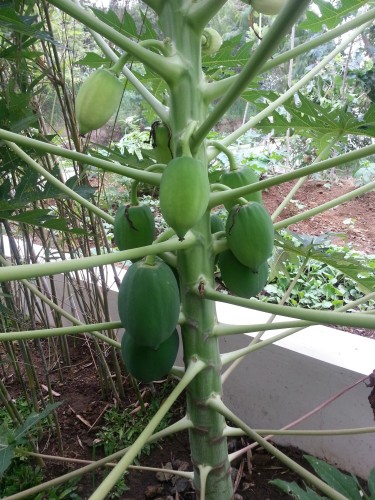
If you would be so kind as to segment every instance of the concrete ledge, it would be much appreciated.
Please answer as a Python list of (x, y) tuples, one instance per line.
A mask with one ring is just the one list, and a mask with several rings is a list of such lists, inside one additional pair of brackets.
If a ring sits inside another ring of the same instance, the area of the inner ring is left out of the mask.
[[(375, 340), (331, 328), (318, 326), (310, 327), (283, 340), (252, 353), (244, 359), (224, 384), (224, 402), (252, 427), (278, 429), (307, 413), (341, 390), (357, 381), (364, 375), (369, 375), (375, 367)], [(375, 464), (375, 433), (347, 436), (274, 437), (276, 443), (295, 446), (365, 479)], [(375, 427), (374, 414), (367, 399), (372, 389), (361, 383), (295, 428), (319, 430), (341, 428)], [(240, 324), (260, 323), (266, 319), (264, 314), (225, 304), (217, 304), (218, 318), (220, 322)], [(221, 338), (222, 351), (226, 352), (246, 346), (250, 339), (245, 335)], [(266, 334), (265, 338), (277, 332), (273, 331)]]

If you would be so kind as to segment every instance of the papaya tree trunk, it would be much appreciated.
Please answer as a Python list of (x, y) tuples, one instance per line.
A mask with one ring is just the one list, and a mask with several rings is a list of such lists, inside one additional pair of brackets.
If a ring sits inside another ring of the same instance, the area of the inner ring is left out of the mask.
[[(189, 385), (187, 391), (187, 414), (194, 426), (189, 432), (191, 455), (194, 471), (194, 482), (197, 498), (229, 500), (233, 496), (233, 492), (227, 448), (227, 440), (223, 433), (225, 425), (224, 417), (206, 405), (207, 400), (214, 394), (221, 395), (222, 391), (220, 370), (221, 364), (217, 338), (209, 336), (216, 321), (215, 303), (204, 299), (191, 291), (203, 280), (213, 286), (214, 274), (214, 258), (210, 224), (210, 215), (209, 210), (193, 229), (197, 236), (197, 243), (192, 248), (177, 251), (177, 261), (180, 285), (182, 312), (185, 319), (181, 326), (185, 367), (192, 358), (198, 358), (207, 363), (207, 367)], [(185, 68), (180, 77), (170, 85), (170, 124), (174, 147), (174, 157), (185, 153), (180, 150), (185, 131), (194, 124), (198, 127), (206, 117), (207, 109), (202, 90), (205, 76), (201, 70), (201, 31), (188, 23), (180, 13), (185, 1), (179, 0), (172, 2), (167, 2), (159, 19), (164, 32), (172, 41)], [(207, 170), (207, 161), (204, 142), (194, 153), (195, 158), (200, 159)]]

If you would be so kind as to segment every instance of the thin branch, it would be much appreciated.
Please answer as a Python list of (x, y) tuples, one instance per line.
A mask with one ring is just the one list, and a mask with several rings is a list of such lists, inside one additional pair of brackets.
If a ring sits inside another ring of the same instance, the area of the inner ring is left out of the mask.
[(153, 70), (167, 82), (174, 81), (184, 70), (179, 60), (176, 56), (166, 58), (147, 49), (123, 35), (116, 30), (100, 20), (91, 13), (87, 11), (70, 0), (50, 0), (49, 2), (57, 7), (61, 10), (82, 23), (87, 27), (92, 29), (109, 40), (147, 66)]
[(226, 324), (220, 323), (214, 326), (211, 336), (215, 336), (218, 337), (232, 335), (253, 333), (261, 331), (265, 331), (280, 330), (288, 328), (304, 328), (318, 324), (310, 321), (294, 320), (288, 321), (282, 321), (275, 323), (266, 323), (254, 324), (242, 325)]
[[(277, 56), (265, 63), (265, 64), (260, 70), (260, 75), (299, 56), (336, 38), (347, 33), (356, 28), (375, 19), (375, 7), (367, 12), (364, 13), (357, 16), (353, 19), (335, 28), (300, 45), (297, 45), (295, 48)], [(238, 75), (235, 75), (219, 81), (208, 84), (206, 88), (206, 95), (209, 101), (211, 101), (220, 97), (232, 86)]]
[(346, 153), (337, 157), (324, 160), (288, 173), (278, 175), (278, 176), (268, 179), (243, 187), (233, 189), (230, 191), (224, 191), (211, 193), (210, 198), (209, 207), (211, 208), (242, 196), (277, 185), (315, 173), (321, 172), (340, 165), (341, 166), (347, 163), (375, 154), (375, 145), (371, 145), (360, 149)]
[(116, 173), (125, 176), (156, 186), (160, 184), (161, 174), (147, 171), (130, 167), (106, 160), (97, 158), (68, 149), (63, 148), (46, 142), (34, 139), (2, 129), (0, 129), (0, 139), (6, 140), (17, 144), (23, 146), (47, 153), (62, 157), (85, 164), (94, 166), (105, 171)]
[(232, 412), (217, 396), (213, 396), (208, 403), (209, 407), (216, 410), (226, 418), (232, 421), (235, 425), (243, 430), (250, 438), (254, 439), (257, 443), (296, 473), (300, 475), (304, 479), (320, 490), (334, 500), (347, 500), (347, 497), (343, 496), (320, 479), (315, 476), (304, 468), (288, 457), (278, 449), (263, 438)]
[(57, 188), (63, 193), (101, 218), (110, 224), (114, 224), (114, 217), (107, 213), (85, 198), (81, 196), (46, 170), (15, 144), (8, 141), (4, 141), (10, 149), (12, 149), (17, 155), (20, 158), (41, 175), (50, 183)]
[(209, 132), (247, 87), (253, 78), (258, 74), (265, 62), (271, 57), (281, 40), (304, 11), (310, 0), (289, 0), (287, 5), (278, 16), (266, 35), (238, 76), (221, 100), (195, 133), (192, 138), (192, 143), (195, 149), (202, 142)]
[(286, 306), (275, 304), (266, 303), (255, 299), (245, 299), (228, 295), (218, 292), (207, 285), (202, 293), (202, 289), (196, 291), (197, 294), (211, 300), (222, 302), (239, 306), (271, 314), (314, 322), (322, 324), (330, 324), (359, 327), (371, 329), (375, 329), (375, 318), (368, 314), (358, 313), (335, 312), (323, 310), (308, 310), (297, 307)]
[[(168, 108), (162, 104), (159, 100), (154, 97), (151, 93), (126, 66), (123, 66), (122, 71), (124, 75), (145, 100), (154, 110), (163, 122), (168, 123)], [(95, 31), (91, 29), (88, 29), (99, 47), (108, 58), (115, 63), (120, 59), (104, 39), (104, 38)], [(74, 0), (75, 4), (80, 5), (79, 0)]]
[(197, 237), (192, 233), (188, 233), (183, 241), (178, 240), (177, 237), (165, 242), (148, 245), (143, 247), (105, 254), (79, 258), (69, 260), (12, 266), (7, 268), (1, 269), (0, 278), (0, 282), (39, 277), (92, 268), (103, 265), (112, 264), (128, 260), (138, 259), (148, 255), (156, 255), (162, 252), (180, 250), (188, 248), (195, 243)]
[[(71, 335), (86, 333), (102, 330), (109, 330), (121, 328), (122, 326), (121, 321), (113, 321), (109, 322), (106, 322), (90, 324), (85, 324), (74, 326), (59, 327), (55, 328), (8, 332), (1, 333), (0, 342), (7, 341), (15, 341), (40, 338), (46, 338), (54, 336)], [(102, 334), (101, 339), (102, 340), (117, 348), (120, 348), (120, 343), (103, 335)]]
[(175, 401), (182, 392), (190, 383), (194, 379), (196, 375), (204, 369), (206, 365), (203, 361), (199, 360), (190, 364), (181, 380), (166, 399), (160, 408), (150, 421), (141, 434), (129, 449), (116, 466), (106, 477), (97, 489), (89, 498), (91, 500), (104, 500), (108, 494), (122, 476), (129, 466), (137, 456), (139, 452), (148, 441), (154, 431)]
[(283, 220), (274, 224), (274, 229), (279, 229), (284, 228), (301, 221), (309, 218), (333, 208), (346, 202), (354, 198), (362, 195), (366, 193), (375, 189), (375, 181), (374, 181), (343, 195), (321, 205), (312, 209), (308, 210), (296, 215)]
[[(226, 146), (228, 146), (234, 142), (250, 129), (255, 127), (258, 123), (272, 114), (275, 110), (289, 99), (297, 92), (314, 78), (320, 71), (326, 67), (328, 63), (332, 60), (368, 27), (371, 23), (367, 23), (354, 31), (346, 38), (332, 51), (317, 64), (312, 69), (290, 88), (264, 109), (235, 131), (224, 138), (221, 142)], [(210, 160), (217, 156), (218, 151), (208, 154)]]
[(199, 2), (195, 2), (191, 8), (188, 13), (189, 20), (191, 24), (198, 28), (204, 28), (207, 24), (225, 4), (229, 0), (200, 0)]

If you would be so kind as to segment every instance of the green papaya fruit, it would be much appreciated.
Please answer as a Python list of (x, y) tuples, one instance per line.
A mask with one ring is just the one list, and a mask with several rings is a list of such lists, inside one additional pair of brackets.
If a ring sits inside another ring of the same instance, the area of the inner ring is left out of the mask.
[(167, 224), (172, 227), (180, 239), (183, 239), (187, 231), (191, 229), (203, 216), (207, 208), (210, 192), (210, 188), (207, 171), (202, 162), (191, 157), (180, 157), (172, 160), (167, 166), (163, 172), (160, 185), (160, 208), (163, 216)]
[(155, 223), (153, 214), (148, 206), (143, 204), (137, 205), (127, 205), (120, 206), (115, 216), (114, 227), (114, 239), (119, 250), (125, 250), (134, 248), (138, 248), (143, 246), (152, 244), (155, 233)]
[(156, 348), (172, 334), (178, 322), (180, 310), (180, 301), (178, 285), (175, 277), (170, 267), (156, 256), (153, 266), (144, 259), (136, 262), (129, 267), (120, 285), (118, 297), (118, 311), (121, 323), (127, 333), (139, 345)]
[(241, 264), (230, 250), (227, 250), (219, 254), (218, 264), (221, 274), (221, 278), (228, 290), (239, 297), (248, 298), (254, 297), (262, 291), (267, 282), (269, 270), (267, 261), (262, 263), (256, 270), (251, 269)]
[(213, 55), (219, 50), (221, 46), (223, 41), (221, 36), (215, 29), (211, 28), (205, 28), (202, 35), (201, 43), (202, 55)]
[(179, 337), (178, 333), (175, 329), (166, 341), (161, 343), (157, 349), (149, 347), (142, 346), (135, 342), (132, 337), (125, 332), (121, 342), (121, 356), (128, 372), (140, 381), (147, 383), (160, 379), (169, 373), (175, 361), (177, 355), (179, 344)]
[[(235, 170), (231, 170), (222, 174), (220, 178), (220, 183), (224, 184), (232, 189), (241, 187), (252, 184), (259, 181), (258, 175), (251, 168), (244, 166), (246, 167), (239, 168)], [(262, 203), (262, 196), (261, 191), (257, 191), (243, 196), (246, 200), (255, 202)], [(232, 200), (224, 203), (225, 208), (229, 211), (237, 202), (236, 200)]]
[(229, 248), (238, 260), (244, 265), (256, 271), (260, 265), (268, 259), (272, 255), (274, 239), (274, 230), (271, 218), (264, 206), (256, 202), (249, 202), (244, 205), (236, 205), (229, 211), (225, 230)]
[(224, 231), (225, 229), (224, 223), (222, 219), (216, 214), (211, 214), (210, 219), (210, 223), (211, 233), (213, 234), (217, 232)]
[(75, 111), (81, 136), (106, 124), (111, 117), (118, 108), (121, 102), (124, 86), (118, 78), (113, 73), (106, 69), (102, 68), (92, 73), (83, 83), (80, 88), (76, 97), (75, 106)]

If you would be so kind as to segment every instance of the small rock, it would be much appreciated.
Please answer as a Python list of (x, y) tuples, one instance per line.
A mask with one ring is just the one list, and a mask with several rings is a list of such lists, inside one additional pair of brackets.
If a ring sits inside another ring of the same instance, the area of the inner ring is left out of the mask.
[(237, 493), (236, 493), (233, 498), (235, 499), (233, 500), (243, 500), (243, 496)]
[(148, 498), (153, 499), (158, 496), (163, 494), (164, 493), (164, 489), (163, 485), (156, 484), (156, 485), (148, 485), (145, 491), (145, 497)]

